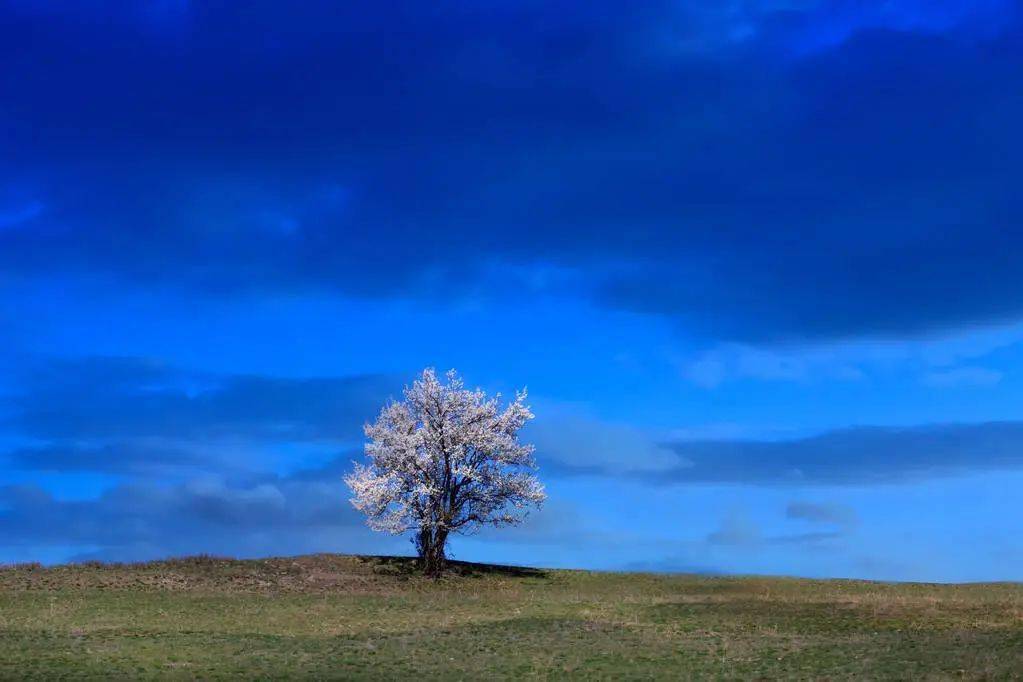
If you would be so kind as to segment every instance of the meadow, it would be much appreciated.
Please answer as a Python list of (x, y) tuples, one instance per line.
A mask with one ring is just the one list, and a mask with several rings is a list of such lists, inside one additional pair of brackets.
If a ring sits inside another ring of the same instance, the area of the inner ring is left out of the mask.
[(76, 564), (45, 568), (35, 565), (0, 568), (0, 678), (190, 678), (499, 679), (539, 678), (564, 679), (1023, 679), (1023, 584), (932, 585), (753, 577), (717, 577), (522, 569), (458, 563), (439, 581), (420, 577), (407, 559), (332, 555), (242, 561), (201, 557), (128, 565)]

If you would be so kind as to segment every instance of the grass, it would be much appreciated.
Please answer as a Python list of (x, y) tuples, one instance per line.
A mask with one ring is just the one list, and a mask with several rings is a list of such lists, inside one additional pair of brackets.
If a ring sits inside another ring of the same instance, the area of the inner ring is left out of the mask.
[(408, 678), (427, 679), (532, 678), (913, 679), (1023, 679), (1023, 584), (932, 585), (742, 577), (732, 578), (516, 569), (457, 563), (450, 575), (438, 581), (423, 579), (405, 559), (318, 555), (293, 558), (242, 561), (204, 557), (126, 565), (13, 566), (0, 569), (0, 678)]

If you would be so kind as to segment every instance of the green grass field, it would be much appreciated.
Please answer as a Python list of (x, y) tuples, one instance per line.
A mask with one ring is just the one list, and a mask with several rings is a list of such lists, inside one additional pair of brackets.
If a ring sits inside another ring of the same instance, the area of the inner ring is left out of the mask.
[(322, 555), (284, 559), (241, 561), (197, 558), (123, 566), (73, 565), (44, 569), (27, 565), (0, 569), (0, 676), (6, 679), (74, 677), (117, 678), (411, 678), (442, 679), (517, 678), (655, 678), (1002, 679), (1023, 678), (1023, 584), (939, 585), (524, 570), (458, 564), (453, 574), (435, 582), (414, 574), (406, 560)]

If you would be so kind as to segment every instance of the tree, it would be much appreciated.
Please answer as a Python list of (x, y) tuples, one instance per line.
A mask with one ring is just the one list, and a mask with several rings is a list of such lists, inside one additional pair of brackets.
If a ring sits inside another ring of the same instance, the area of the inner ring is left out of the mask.
[(499, 407), (500, 395), (489, 399), (481, 390), (467, 391), (454, 369), (446, 374), (447, 383), (441, 383), (433, 369), (428, 369), (404, 391), (404, 401), (387, 403), (374, 423), (365, 426), (367, 465), (356, 464), (354, 472), (344, 479), (353, 492), (352, 505), (367, 515), (370, 528), (397, 534), (413, 531), (413, 538), (424, 572), (436, 576), (446, 565), (446, 543), (451, 533), (469, 534), (486, 525), (502, 526), (519, 523), (531, 507), (540, 507), (547, 496), (537, 477), (532, 445), (519, 442), (518, 431), (534, 416), (526, 404), (525, 389), (501, 411)]

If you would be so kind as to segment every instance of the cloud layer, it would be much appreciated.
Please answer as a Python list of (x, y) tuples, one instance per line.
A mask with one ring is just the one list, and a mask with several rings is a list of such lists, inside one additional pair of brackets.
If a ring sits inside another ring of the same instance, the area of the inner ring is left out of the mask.
[(521, 3), (511, 6), (390, 2), (356, 5), (314, 1), (289, 9), (264, 1), (235, 6), (189, 3), (170, 13), (88, 3), (72, 11), (54, 3), (4, 3), (0, 60), (17, 78), (5, 84), (2, 144), (0, 262), (9, 276), (76, 271), (204, 292), (329, 291), (362, 296), (472, 296), (504, 292), (522, 295), (531, 270), (573, 272), (539, 289), (570, 289), (604, 306), (663, 315), (712, 338), (764, 341), (912, 334), (1022, 316), (1019, 247), (1020, 101), (1012, 94), (1023, 67), (1019, 20), (1012, 3), (695, 3)]
[[(618, 462), (602, 457), (587, 463), (584, 448), (570, 461), (553, 457), (551, 465), (563, 475), (602, 476), (630, 476), (656, 484), (722, 484), (803, 486), (888, 485), (988, 471), (1023, 469), (1023, 422), (990, 422), (970, 424), (942, 424), (914, 427), (854, 427), (828, 431), (814, 436), (785, 440), (724, 439), (663, 441), (658, 444), (662, 451), (652, 460), (631, 461), (644, 448), (620, 451)], [(664, 466), (663, 451), (671, 452), (677, 458), (672, 465)]]
[(404, 541), (371, 536), (359, 515), (345, 503), (343, 485), (334, 471), (319, 475), (304, 472), (298, 475), (243, 483), (229, 483), (215, 476), (190, 479), (182, 484), (167, 486), (152, 480), (118, 485), (92, 500), (60, 500), (35, 485), (0, 486), (0, 524), (5, 552), (42, 549), (53, 546), (74, 548), (77, 558), (132, 560), (200, 553), (231, 556), (251, 556), (328, 551), (356, 552), (378, 550), (405, 551)]
[(397, 379), (376, 375), (329, 378), (279, 378), (255, 375), (224, 375), (187, 371), (142, 358), (90, 358), (39, 362), (23, 371), (14, 393), (8, 400), (6, 426), (22, 435), (38, 439), (170, 438), (188, 440), (236, 437), (284, 440), (349, 440), (362, 438), (361, 428), (368, 415), (401, 387)]
[[(196, 372), (145, 359), (95, 357), (71, 360), (26, 359), (0, 401), (0, 442), (14, 443), (0, 454), (5, 473), (28, 474), (27, 482), (0, 487), (0, 526), (6, 552), (35, 551), (54, 546), (74, 548), (82, 556), (124, 560), (200, 552), (235, 555), (254, 555), (334, 549), (340, 551), (405, 550), (403, 543), (370, 536), (358, 514), (347, 504), (342, 476), (358, 453), (362, 424), (399, 386), (394, 379), (380, 375), (303, 379)], [(108, 482), (94, 496), (59, 497), (42, 484), (51, 475), (103, 475)]]

